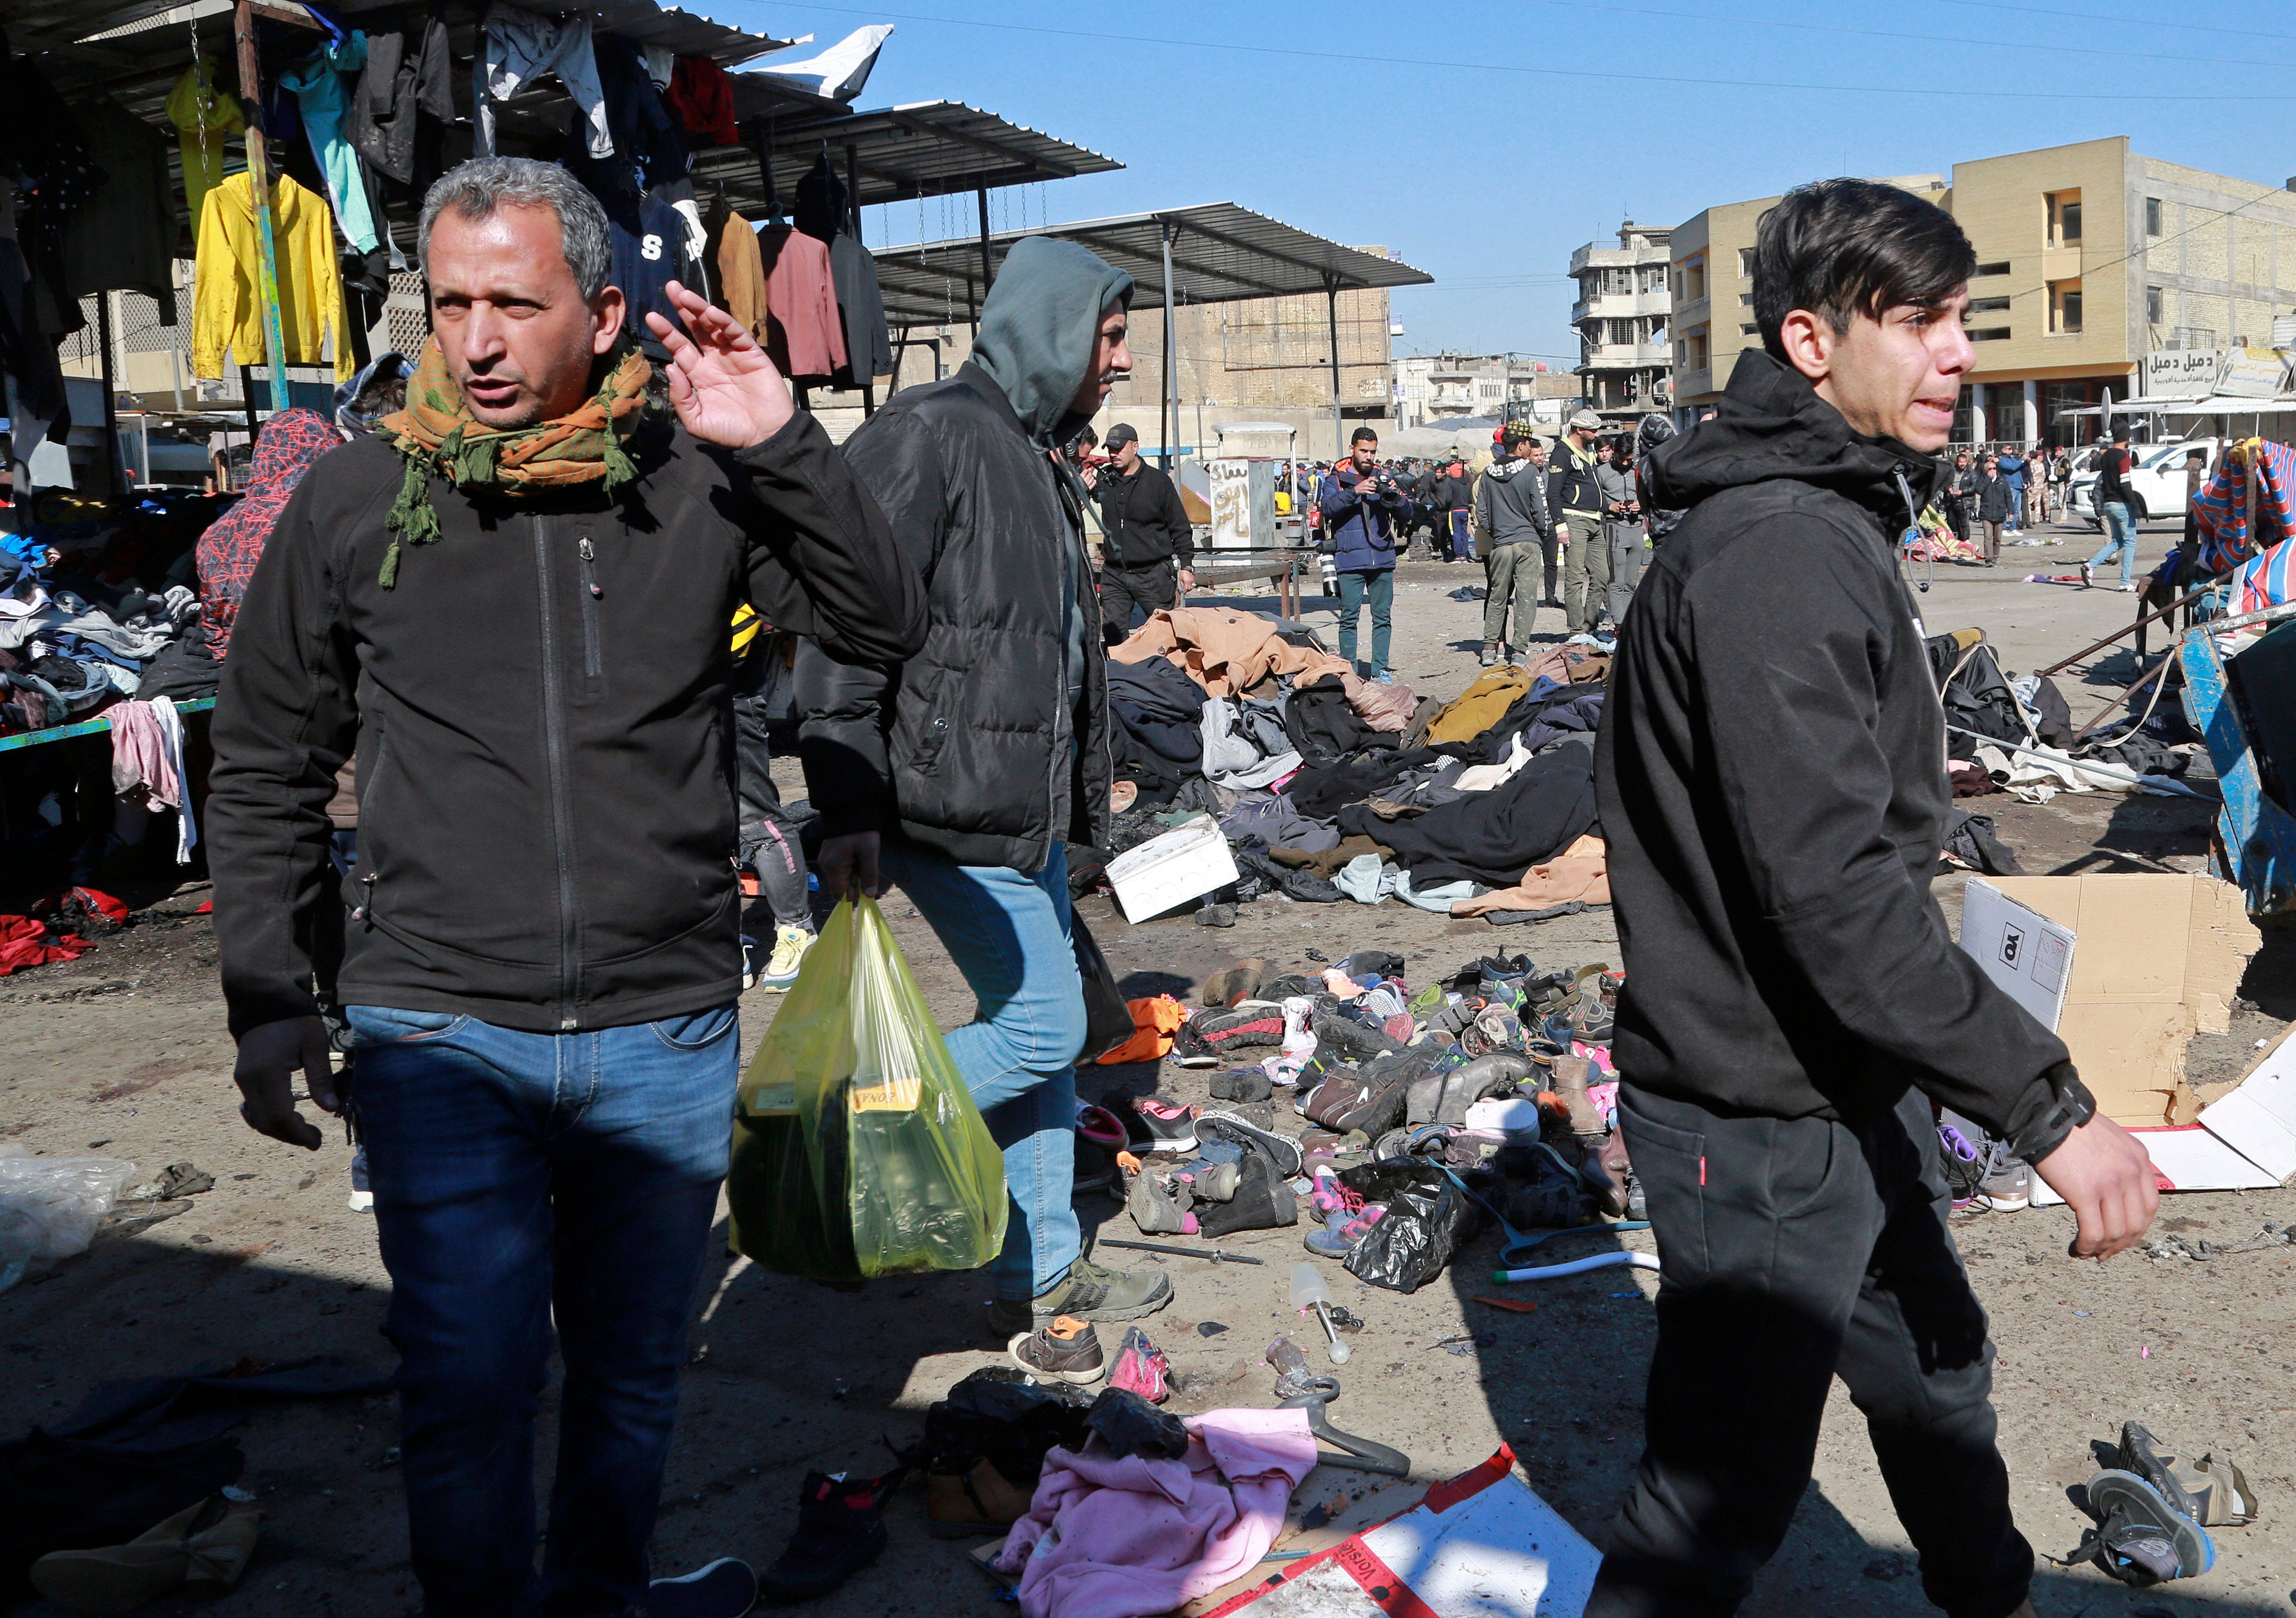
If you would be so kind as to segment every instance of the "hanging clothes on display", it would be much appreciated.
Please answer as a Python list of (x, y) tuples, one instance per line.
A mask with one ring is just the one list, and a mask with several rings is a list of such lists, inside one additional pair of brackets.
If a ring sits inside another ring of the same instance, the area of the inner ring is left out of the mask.
[(280, 85), (296, 97), (305, 137), (319, 168), (344, 237), (355, 252), (365, 255), (380, 245), (358, 159), (342, 130), (351, 88), (345, 76), (361, 70), (366, 63), (366, 42), (364, 34), (354, 30), (341, 45), (316, 52), (280, 77)]
[(175, 82), (165, 104), (166, 115), (177, 130), (187, 216), (193, 236), (196, 240), (202, 204), (207, 194), (224, 176), (225, 137), (242, 134), (243, 118), (238, 99), (217, 89), (217, 68), (212, 58), (202, 56)]
[(846, 362), (845, 340), (834, 290), (827, 246), (817, 239), (788, 225), (768, 226), (757, 234), (768, 289), (766, 347), (776, 366), (791, 380), (827, 382)]
[(606, 158), (615, 153), (593, 44), (591, 18), (579, 12), (560, 20), (499, 3), (488, 12), (475, 58), (473, 82), (475, 156), (496, 155), (495, 102), (508, 101), (531, 80), (545, 73), (555, 74), (573, 99), (586, 124), (586, 150), (593, 158)]
[(709, 228), (709, 258), (718, 276), (718, 303), (761, 345), (767, 341), (770, 294), (755, 229), (742, 216), (728, 208), (721, 193), (718, 200)]
[[(193, 356), (194, 376), (220, 378), (227, 347), (241, 364), (265, 364), (264, 319), (258, 291), (259, 252), (250, 178), (245, 172), (230, 176), (211, 192), (201, 218), (196, 253)], [(335, 335), (335, 378), (347, 380), (358, 369), (349, 341), (330, 213), (324, 200), (283, 174), (274, 182), (273, 197), (280, 320), (287, 364), (324, 364), (324, 338)]]
[[(29, 467), (35, 451), (52, 436), (60, 443), (70, 422), (56, 346), (58, 334), (43, 331), (28, 266), (16, 241), (0, 236), (0, 367), (5, 372), (4, 408), (11, 423), (10, 460), (19, 467)], [(20, 496), (24, 488), (20, 479), (16, 493)]]
[(701, 266), (687, 249), (685, 217), (676, 209), (659, 200), (601, 198), (608, 220), (613, 283), (622, 290), (627, 306), (627, 328), (652, 356), (667, 357), (643, 318), (647, 312), (659, 313), (681, 331), (684, 322), (667, 298), (666, 286), (673, 278), (690, 287), (701, 285)]
[[(689, 173), (688, 154), (683, 134), (648, 74), (643, 51), (636, 43), (616, 36), (604, 36), (595, 41), (595, 61), (610, 132), (614, 143), (612, 166), (623, 171), (617, 181), (644, 192), (685, 178)], [(577, 165), (569, 163), (579, 177), (590, 180)]]
[(824, 151), (798, 184), (794, 218), (800, 230), (824, 242), (829, 247), (832, 289), (840, 314), (848, 367), (835, 380), (838, 387), (855, 389), (879, 375), (890, 375), (893, 368), (890, 333), (873, 257), (850, 234), (848, 190)]
[(173, 267), (176, 224), (165, 139), (152, 126), (107, 100), (82, 106), (80, 116), (91, 158), (107, 176), (65, 225), (62, 247), (65, 291), (72, 298), (114, 290), (134, 290), (150, 296), (158, 306), (160, 324), (176, 324)]
[(664, 101), (676, 117), (687, 135), (709, 146), (740, 144), (731, 81), (723, 65), (708, 57), (689, 56), (677, 59)]
[(20, 187), (17, 237), (31, 277), (38, 329), (59, 335), (76, 331), (85, 324), (77, 298), (65, 294), (61, 241), (64, 225), (93, 193), (103, 177), (89, 155), (78, 122), (33, 58), (13, 52), (4, 31), (0, 33), (0, 106), (7, 110), (0, 126), (0, 170), (16, 177)]
[(445, 22), (434, 12), (414, 30), (373, 34), (367, 39), (365, 65), (344, 117), (343, 132), (360, 158), (373, 170), (420, 192), (444, 170), (443, 134), (455, 117), (448, 35)]

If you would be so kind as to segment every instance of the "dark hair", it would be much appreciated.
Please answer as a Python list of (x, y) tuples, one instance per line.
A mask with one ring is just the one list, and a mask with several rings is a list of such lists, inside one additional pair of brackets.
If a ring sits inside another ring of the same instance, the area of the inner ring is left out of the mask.
[(1358, 427), (1352, 434), (1349, 440), (1350, 447), (1355, 444), (1368, 440), (1375, 443), (1379, 440), (1376, 431), (1367, 427)]
[(1969, 281), (1976, 269), (1975, 251), (1956, 221), (1939, 208), (1891, 184), (1841, 177), (1800, 185), (1759, 217), (1753, 267), (1755, 315), (1766, 349), (1783, 360), (1782, 323), (1795, 309), (1821, 314), (1840, 335), (1859, 314), (1878, 321), (1892, 306), (1939, 306)]

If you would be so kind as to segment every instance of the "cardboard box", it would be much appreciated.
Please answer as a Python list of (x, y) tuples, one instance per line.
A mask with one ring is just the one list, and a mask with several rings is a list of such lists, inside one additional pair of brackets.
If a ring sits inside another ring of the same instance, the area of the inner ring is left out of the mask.
[(2201, 875), (2118, 874), (1971, 880), (1965, 895), (1961, 944), (1993, 981), (2063, 1039), (2082, 1077), (2105, 1115), (2132, 1128), (2192, 1124), (2199, 1105), (2185, 1077), (2185, 1049), (2194, 1034), (2226, 1032), (2231, 1004), (2247, 960), (2261, 943), (2237, 887)]

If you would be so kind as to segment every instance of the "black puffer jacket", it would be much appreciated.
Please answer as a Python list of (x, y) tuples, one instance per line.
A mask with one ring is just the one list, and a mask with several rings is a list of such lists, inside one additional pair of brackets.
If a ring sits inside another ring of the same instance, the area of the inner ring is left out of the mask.
[(763, 445), (726, 452), (658, 424), (634, 444), (640, 478), (611, 503), (587, 487), (512, 501), (430, 483), (441, 537), (402, 552), (393, 590), (377, 582), (404, 463), (383, 442), (367, 438), (328, 454), (308, 471), (271, 534), (238, 617), (213, 724), (215, 763), (207, 813), (225, 993), (233, 1032), (313, 1011), (311, 944), (339, 766), (358, 750), (359, 862), (343, 888), (352, 913), (337, 993), (342, 1003), (465, 1014), (512, 1028), (550, 1033), (648, 1022), (731, 1001), (741, 990), (729, 623), (745, 601), (782, 627), (817, 636), (853, 654), (898, 658), (923, 638), (922, 585), (820, 426), (803, 413)]
[(927, 583), (929, 625), (922, 651), (895, 668), (804, 647), (795, 673), (801, 752), (809, 793), (828, 836), (870, 830), (906, 838), (968, 864), (1041, 870), (1054, 842), (1097, 843), (1112, 775), (1098, 609), (1083, 541), (1081, 487), (1052, 450), (1083, 418), (1066, 410), (1088, 366), (1102, 309), (1130, 296), (1131, 279), (1076, 245), (1032, 237), (1017, 245), (1000, 271), (972, 359), (951, 379), (904, 390), (851, 436), (844, 453)]
[(1950, 803), (1939, 704), (1911, 597), (1895, 571), (1894, 540), (1926, 501), (1941, 468), (1899, 444), (1861, 437), (1792, 370), (1757, 349), (1740, 358), (1718, 418), (1658, 447), (1646, 470), (1652, 500), (1687, 513), (1650, 564), (1623, 626), (1597, 742), (1597, 798), (1628, 978), (1616, 1024), (1618, 1066), (1634, 1085), (1735, 1113), (1870, 1120), (1889, 1112), (1911, 1084), (2039, 1156), (2060, 1142), (2087, 1104), (2061, 1042), (1998, 991), (1956, 945), (1929, 889)]

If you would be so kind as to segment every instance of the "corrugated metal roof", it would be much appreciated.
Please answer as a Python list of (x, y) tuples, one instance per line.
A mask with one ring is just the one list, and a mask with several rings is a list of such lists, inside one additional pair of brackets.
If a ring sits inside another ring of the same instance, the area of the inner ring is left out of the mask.
[[(786, 208), (797, 180), (824, 151), (842, 177), (849, 173), (849, 151), (864, 207), (1119, 170), (1121, 162), (961, 102), (932, 102), (846, 114), (840, 109), (817, 116), (765, 106), (765, 96), (790, 94), (775, 86), (772, 75), (760, 71), (732, 74), (737, 116), (748, 130), (753, 120), (769, 119), (776, 191)], [(696, 184), (720, 188), (734, 208), (755, 216), (766, 204), (765, 186), (754, 150), (721, 148), (695, 153)]]
[[(1228, 201), (991, 234), (991, 262), (999, 265), (1013, 243), (1026, 236), (1042, 235), (1080, 242), (1135, 277), (1136, 307), (1163, 302), (1162, 239), (1167, 225), (1174, 228), (1172, 294), (1175, 303), (1208, 303), (1360, 289), (1431, 283), (1432, 275), (1397, 260), (1343, 246)], [(980, 296), (980, 249), (978, 236), (873, 250), (890, 318), (896, 322), (940, 322)]]

